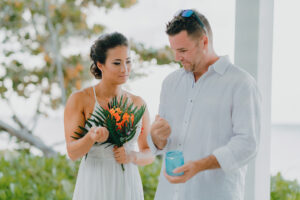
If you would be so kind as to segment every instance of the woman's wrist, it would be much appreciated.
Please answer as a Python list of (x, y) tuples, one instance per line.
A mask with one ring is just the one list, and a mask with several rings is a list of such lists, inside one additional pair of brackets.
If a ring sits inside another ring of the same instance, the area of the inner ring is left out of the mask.
[(88, 141), (94, 143), (95, 143), (95, 141), (93, 137), (93, 129), (90, 129), (86, 136), (87, 136)]
[(134, 163), (135, 165), (137, 161), (137, 154), (138, 152), (131, 151), (130, 154), (130, 162)]

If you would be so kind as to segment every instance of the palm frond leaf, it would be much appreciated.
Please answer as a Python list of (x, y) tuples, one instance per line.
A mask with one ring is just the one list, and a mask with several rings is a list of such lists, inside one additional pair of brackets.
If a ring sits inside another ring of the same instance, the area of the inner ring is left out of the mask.
[[(95, 112), (91, 113), (91, 117), (85, 121), (85, 125), (88, 129), (84, 127), (79, 126), (80, 132), (74, 132), (77, 136), (70, 136), (75, 139), (79, 139), (83, 137), (88, 133), (89, 129), (93, 127), (93, 126), (97, 126), (106, 127), (109, 132), (109, 136), (107, 140), (100, 144), (107, 144), (106, 148), (115, 145), (119, 147), (123, 146), (123, 144), (131, 140), (135, 136), (138, 124), (142, 118), (146, 108), (145, 104), (139, 107), (134, 105), (133, 101), (129, 104), (128, 98), (121, 95), (120, 99), (114, 97), (108, 104), (108, 109), (104, 109), (103, 107), (96, 107)], [(110, 109), (117, 109), (117, 108), (121, 109), (117, 111), (116, 115), (119, 115), (120, 119), (121, 120), (117, 121), (113, 112), (115, 111)], [(132, 114), (134, 116), (134, 120), (130, 119)], [(127, 114), (125, 119), (125, 113)]]

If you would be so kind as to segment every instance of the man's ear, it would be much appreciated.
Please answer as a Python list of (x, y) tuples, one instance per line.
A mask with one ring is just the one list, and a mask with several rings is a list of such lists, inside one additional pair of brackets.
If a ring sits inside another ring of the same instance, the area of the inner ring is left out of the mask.
[(208, 37), (205, 35), (204, 34), (202, 39), (203, 45), (203, 46), (206, 50), (208, 48), (209, 40), (208, 42)]

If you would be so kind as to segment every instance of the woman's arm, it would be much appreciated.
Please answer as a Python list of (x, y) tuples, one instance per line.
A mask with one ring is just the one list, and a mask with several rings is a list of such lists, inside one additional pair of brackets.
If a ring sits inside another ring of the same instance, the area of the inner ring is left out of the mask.
[[(142, 127), (141, 132), (138, 138), (138, 140), (139, 152), (134, 151), (126, 152), (126, 151), (124, 147), (118, 147), (120, 148), (114, 147), (114, 155), (117, 162), (121, 164), (125, 164), (131, 162), (138, 165), (142, 166), (150, 164), (154, 161), (155, 158), (150, 149), (147, 143), (147, 135), (150, 129), (150, 121), (149, 112), (147, 108), (147, 106), (144, 114), (142, 118)], [(135, 102), (137, 106), (146, 105), (144, 101), (140, 98), (139, 97), (139, 102)]]
[(148, 108), (146, 108), (145, 112), (142, 119), (142, 129), (138, 139), (138, 143), (140, 152), (132, 152), (135, 154), (135, 158), (136, 158), (133, 162), (138, 165), (144, 166), (145, 165), (151, 164), (154, 160), (155, 158), (156, 157), (152, 154), (147, 142), (147, 135), (150, 131), (150, 118)]
[(82, 92), (78, 92), (71, 95), (67, 102), (65, 109), (64, 116), (64, 121), (65, 137), (68, 155), (70, 159), (74, 161), (88, 153), (90, 149), (96, 141), (101, 142), (105, 141), (108, 137), (108, 132), (106, 128), (100, 127), (92, 127), (88, 133), (82, 138), (77, 140), (70, 136), (78, 136), (74, 133), (75, 131), (80, 132), (79, 126), (84, 126), (85, 120), (83, 106), (83, 101)]

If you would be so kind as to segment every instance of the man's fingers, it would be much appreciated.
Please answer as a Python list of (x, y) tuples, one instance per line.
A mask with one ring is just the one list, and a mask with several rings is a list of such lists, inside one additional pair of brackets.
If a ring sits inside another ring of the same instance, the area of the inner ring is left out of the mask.
[(170, 129), (167, 127), (164, 126), (159, 128), (158, 127), (157, 132), (162, 133), (161, 135), (169, 135)]
[(169, 123), (164, 119), (159, 117), (160, 118), (156, 121), (154, 122), (157, 124), (161, 126), (164, 124), (165, 124)]
[(155, 121), (158, 121), (160, 117), (161, 116), (157, 115), (155, 117)]
[(184, 172), (188, 169), (188, 165), (186, 164), (173, 170), (173, 173), (177, 173)]
[(169, 182), (174, 183), (181, 183), (185, 182), (185, 178), (184, 175), (180, 176), (171, 176), (166, 173), (166, 171), (164, 171), (164, 176), (166, 177)]

